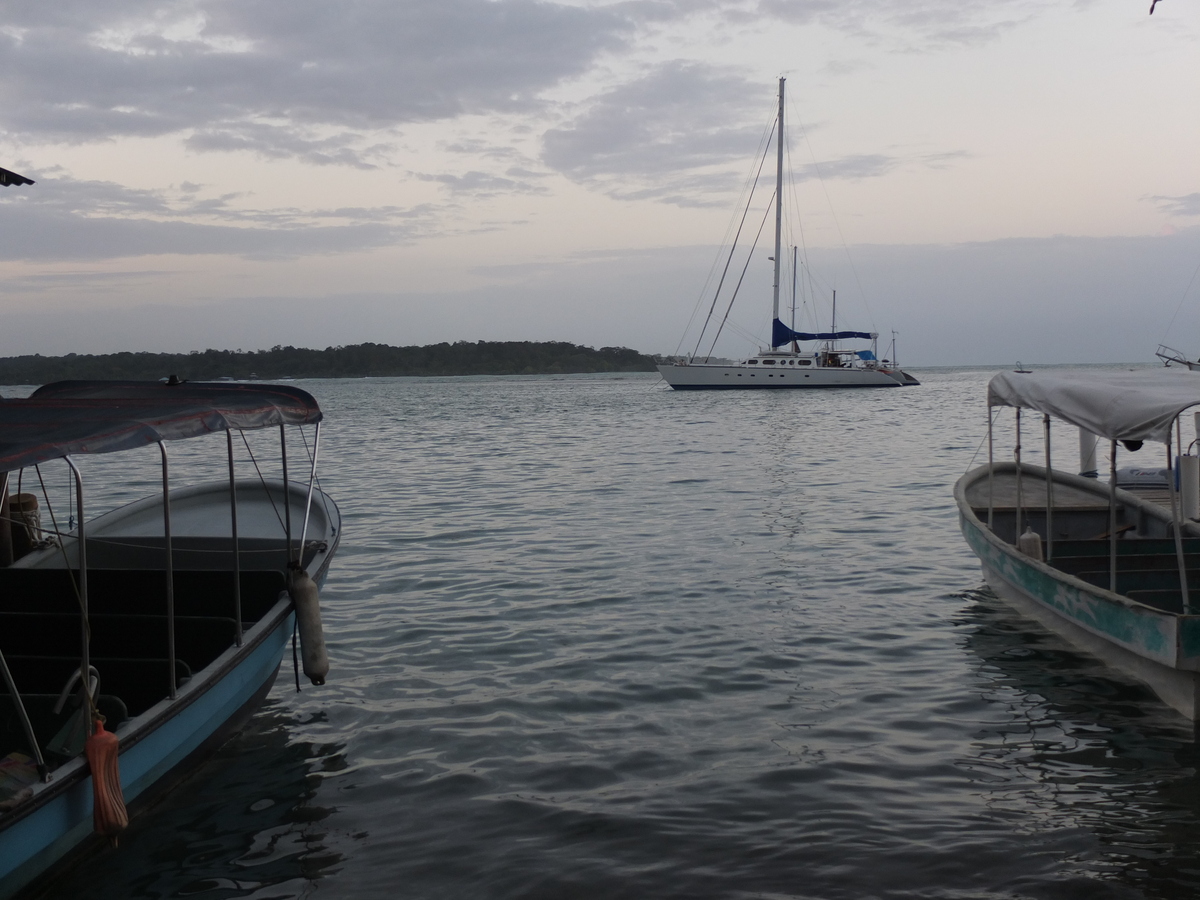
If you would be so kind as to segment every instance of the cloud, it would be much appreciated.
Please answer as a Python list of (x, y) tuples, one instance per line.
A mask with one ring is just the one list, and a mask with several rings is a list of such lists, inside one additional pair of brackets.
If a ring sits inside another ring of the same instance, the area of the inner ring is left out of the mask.
[[(543, 139), (543, 163), (572, 179), (621, 200), (652, 200), (684, 206), (723, 205), (742, 183), (755, 146), (760, 150), (773, 114), (773, 90), (760, 82), (751, 82), (737, 72), (685, 61), (673, 61), (596, 98), (586, 109), (564, 127), (548, 130)], [(961, 150), (911, 157), (882, 154), (856, 154), (794, 167), (792, 178), (796, 183), (816, 178), (857, 180), (882, 176), (909, 162), (939, 169), (969, 155)], [(757, 122), (746, 121), (754, 113), (760, 114)], [(773, 160), (766, 164), (773, 177)]]
[(1200, 216), (1200, 192), (1179, 196), (1155, 196), (1150, 198), (1156, 202), (1160, 209), (1173, 216)]
[(187, 184), (175, 193), (127, 188), (114, 183), (39, 176), (37, 196), (15, 193), (0, 195), (0, 260), (59, 260), (115, 258), (163, 254), (226, 254), (258, 258), (355, 251), (414, 239), (430, 229), (441, 211), (427, 204), (415, 207), (342, 208), (320, 210), (274, 209), (256, 210), (233, 207), (234, 194), (198, 200), (199, 185)]
[(451, 192), (471, 195), (477, 198), (493, 197), (499, 194), (548, 194), (548, 189), (544, 186), (533, 182), (531, 178), (543, 177), (535, 173), (513, 167), (506, 173), (507, 177), (479, 171), (469, 171), (460, 175), (450, 174), (416, 174), (419, 180), (438, 183), (448, 188)]
[(1043, 6), (1024, 0), (867, 0), (760, 0), (758, 12), (796, 24), (818, 24), (862, 37), (898, 43), (905, 49), (960, 46), (971, 47), (992, 42), (1042, 10)]
[(695, 203), (702, 192), (723, 191), (738, 187), (739, 177), (730, 167), (735, 160), (743, 169), (750, 151), (763, 136), (765, 122), (748, 122), (747, 107), (759, 113), (768, 107), (771, 94), (739, 73), (693, 62), (673, 61), (657, 67), (640, 78), (601, 95), (565, 127), (548, 130), (543, 137), (543, 162), (572, 179), (620, 198), (636, 199), (651, 198), (679, 202), (679, 198), (691, 198)]
[(371, 165), (370, 152), (359, 147), (361, 132), (490, 111), (528, 110), (537, 106), (539, 92), (586, 70), (600, 52), (621, 47), (632, 22), (616, 11), (529, 0), (348, 0), (335, 4), (315, 0), (151, 3), (138, 0), (70, 1), (6, 8), (6, 29), (0, 33), (0, 84), (6, 100), (0, 110), (0, 123), (10, 135), (26, 141), (78, 142), (190, 132), (189, 146), (198, 150), (245, 149), (268, 156), (292, 156), (316, 163)]

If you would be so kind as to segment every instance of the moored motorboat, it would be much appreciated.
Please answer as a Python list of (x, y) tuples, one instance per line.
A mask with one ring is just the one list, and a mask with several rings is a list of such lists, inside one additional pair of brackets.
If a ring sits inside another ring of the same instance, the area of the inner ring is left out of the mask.
[[(309, 652), (323, 644), (312, 585), (322, 583), (340, 539), (340, 513), (315, 482), (321, 411), (312, 396), (298, 388), (264, 385), (110, 382), (63, 382), (41, 388), (29, 399), (0, 401), (0, 496), (12, 492), (4, 524), (13, 541), (0, 543), (0, 593), (0, 898), (13, 895), (88, 841), (93, 832), (94, 776), (82, 746), (99, 718), (118, 741), (119, 794), (135, 811), (239, 728), (271, 689), (299, 614), (306, 621), (305, 674), (322, 684), (325, 673)], [(125, 451), (158, 444), (163, 491), (91, 519), (81, 455)], [(171, 489), (166, 442), (224, 431), (229, 480)], [(233, 439), (236, 432), (278, 427), (283, 477), (237, 477)], [(42, 486), (44, 470), (61, 459), (73, 477), (74, 528), (49, 503), (50, 497), (11, 491), (18, 484)], [(285, 433), (304, 425), (312, 425), (311, 455), (302, 480), (288, 479)]]
[[(1000, 373), (989, 382), (987, 406), (1015, 408), (1015, 461), (995, 462), (993, 416), (989, 417), (989, 462), (965, 474), (954, 487), (963, 535), (980, 560), (985, 580), (999, 596), (1083, 649), (1148, 685), (1165, 703), (1191, 719), (1200, 718), (1200, 529), (1197, 525), (1199, 457), (1184, 452), (1182, 415), (1200, 404), (1200, 385), (1188, 378), (1161, 370), (1125, 372), (1044, 370)], [(1051, 419), (1079, 429), (1081, 475), (1055, 469), (1051, 455)], [(1037, 427), (1043, 434), (1044, 466), (1022, 461), (1022, 410), (1039, 412)], [(1118, 447), (1147, 454), (1153, 446), (1163, 449), (1163, 466), (1118, 470)], [(1096, 437), (1108, 441), (1108, 483), (1096, 478)]]

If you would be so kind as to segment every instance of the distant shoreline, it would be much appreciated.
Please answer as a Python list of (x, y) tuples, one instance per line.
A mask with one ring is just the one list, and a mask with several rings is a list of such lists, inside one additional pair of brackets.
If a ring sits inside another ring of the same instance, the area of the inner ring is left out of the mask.
[(250, 351), (206, 350), (180, 354), (127, 352), (95, 355), (70, 354), (56, 357), (33, 355), (0, 358), (0, 385), (25, 385), (72, 379), (112, 379), (155, 380), (172, 375), (191, 381), (211, 381), (220, 379), (269, 381), (284, 378), (342, 378), (424, 376), (577, 374), (616, 372), (652, 372), (657, 358), (625, 347), (590, 348), (565, 342), (491, 342), (479, 341), (401, 347), (369, 343), (320, 350), (278, 346), (268, 350)]

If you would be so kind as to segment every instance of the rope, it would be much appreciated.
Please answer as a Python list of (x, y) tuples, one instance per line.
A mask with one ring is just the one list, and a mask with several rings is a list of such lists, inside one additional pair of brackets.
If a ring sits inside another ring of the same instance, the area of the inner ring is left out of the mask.
[[(314, 473), (316, 487), (321, 499), (322, 508), (325, 514), (327, 524), (332, 521), (329, 512), (327, 502), (328, 499), (321, 485), (320, 476)], [(312, 458), (312, 454), (308, 447), (306, 435), (302, 427), (300, 427), (300, 432), (311, 466)]]
[[(761, 172), (761, 163), (756, 173), (753, 160), (759, 155), (757, 150), (755, 156), (751, 158), (750, 168), (733, 208), (734, 216), (730, 219), (720, 245), (723, 249), (733, 230), (733, 223), (736, 218), (736, 210), (742, 207), (748, 191), (751, 198), (758, 181), (758, 176)], [(721, 253), (720, 248), (711, 265), (685, 329), (674, 351), (674, 355), (678, 356), (690, 329), (702, 305), (704, 296), (706, 295), (719, 262)], [(774, 119), (760, 135), (759, 147), (765, 152), (769, 147), (774, 128)], [(705, 330), (709, 324), (716, 300), (716, 294), (697, 343), (697, 352)], [(748, 210), (749, 198), (745, 203)], [(772, 116), (778, 115), (773, 111)]]
[(813, 168), (824, 193), (831, 216), (838, 232), (842, 247), (858, 288), (863, 303), (866, 308), (872, 331), (878, 331), (867, 296), (864, 291), (835, 211), (832, 202), (829, 192), (805, 129), (797, 116), (798, 126), (813, 161)]
[(721, 332), (725, 325), (746, 273), (761, 234), (771, 210), (772, 205), (768, 204), (754, 242), (748, 255), (740, 277), (732, 295), (724, 317), (710, 346), (709, 355), (711, 356)]
[[(64, 558), (64, 567), (68, 574), (75, 597), (79, 606), (88, 643), (90, 644), (92, 635), (89, 616), (83, 605), (83, 599), (66, 551), (65, 545), (60, 539), (59, 548)], [(90, 673), (82, 673), (82, 660), (79, 672), (83, 695), (86, 697), (91, 715), (91, 721), (106, 721), (97, 708), (90, 689)], [(64, 536), (59, 528), (40, 469), (40, 465), (34, 465), (54, 530), (54, 534), (60, 538)], [(72, 490), (68, 496), (74, 495)]]
[(1163, 336), (1163, 340), (1167, 339), (1176, 319), (1189, 292), (1198, 275), (1200, 275), (1200, 265), (1199, 263), (1182, 295), (1176, 310)]
[[(770, 141), (765, 148), (752, 184), (749, 196), (740, 221), (727, 259), (711, 305), (703, 327), (697, 341), (693, 356), (697, 355), (703, 339), (704, 333), (709, 324), (726, 277), (742, 231), (752, 203), (753, 197), (760, 179), (761, 173), (770, 149)], [(736, 288), (734, 294), (730, 302), (730, 307), (737, 294)], [(714, 338), (713, 346), (715, 346), (716, 337)], [(713, 350), (710, 346), (710, 355)], [(726, 319), (728, 316), (728, 309), (726, 313)], [(745, 269), (742, 274), (744, 278)], [(739, 288), (741, 283), (739, 279)]]
[(286, 531), (286, 527), (267, 486), (265, 479), (260, 470), (256, 459), (248, 443), (244, 431), (239, 431), (260, 481), (280, 525), (282, 530)]
[(299, 665), (297, 649), (297, 640), (298, 618), (294, 617), (292, 641), (292, 649), (294, 672), (296, 691), (297, 693), (301, 692), (299, 673)]
[[(983, 446), (987, 439), (986, 432), (981, 439), (973, 455), (964, 472), (970, 471)], [(999, 408), (997, 407), (991, 407), (990, 414), (991, 422), (994, 424), (996, 414)]]

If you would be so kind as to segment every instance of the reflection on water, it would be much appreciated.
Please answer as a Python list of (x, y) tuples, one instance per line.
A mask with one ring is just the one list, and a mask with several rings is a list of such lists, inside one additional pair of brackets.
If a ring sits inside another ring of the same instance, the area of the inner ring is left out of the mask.
[(1031, 827), (1049, 831), (1073, 828), (1089, 831), (1097, 841), (1097, 849), (1076, 861), (1080, 868), (1137, 890), (1137, 897), (1194, 897), (1200, 874), (1200, 755), (1193, 727), (1153, 698), (1149, 689), (1104, 666), (1008, 608), (985, 587), (963, 595), (969, 604), (956, 619), (965, 632), (965, 646), (978, 656), (987, 698), (1002, 715), (977, 733), (978, 754), (964, 763), (984, 786), (989, 807), (1025, 814)]
[(338, 746), (321, 747), (291, 740), (289, 731), (304, 724), (272, 702), (241, 733), (225, 744), (210, 761), (151, 809), (134, 816), (116, 851), (99, 849), (45, 889), (41, 897), (93, 899), (187, 897), (208, 899), (304, 896), (323, 875), (334, 870), (342, 857), (326, 847), (325, 821), (332, 811), (316, 802), (322, 774), (346, 766)]

